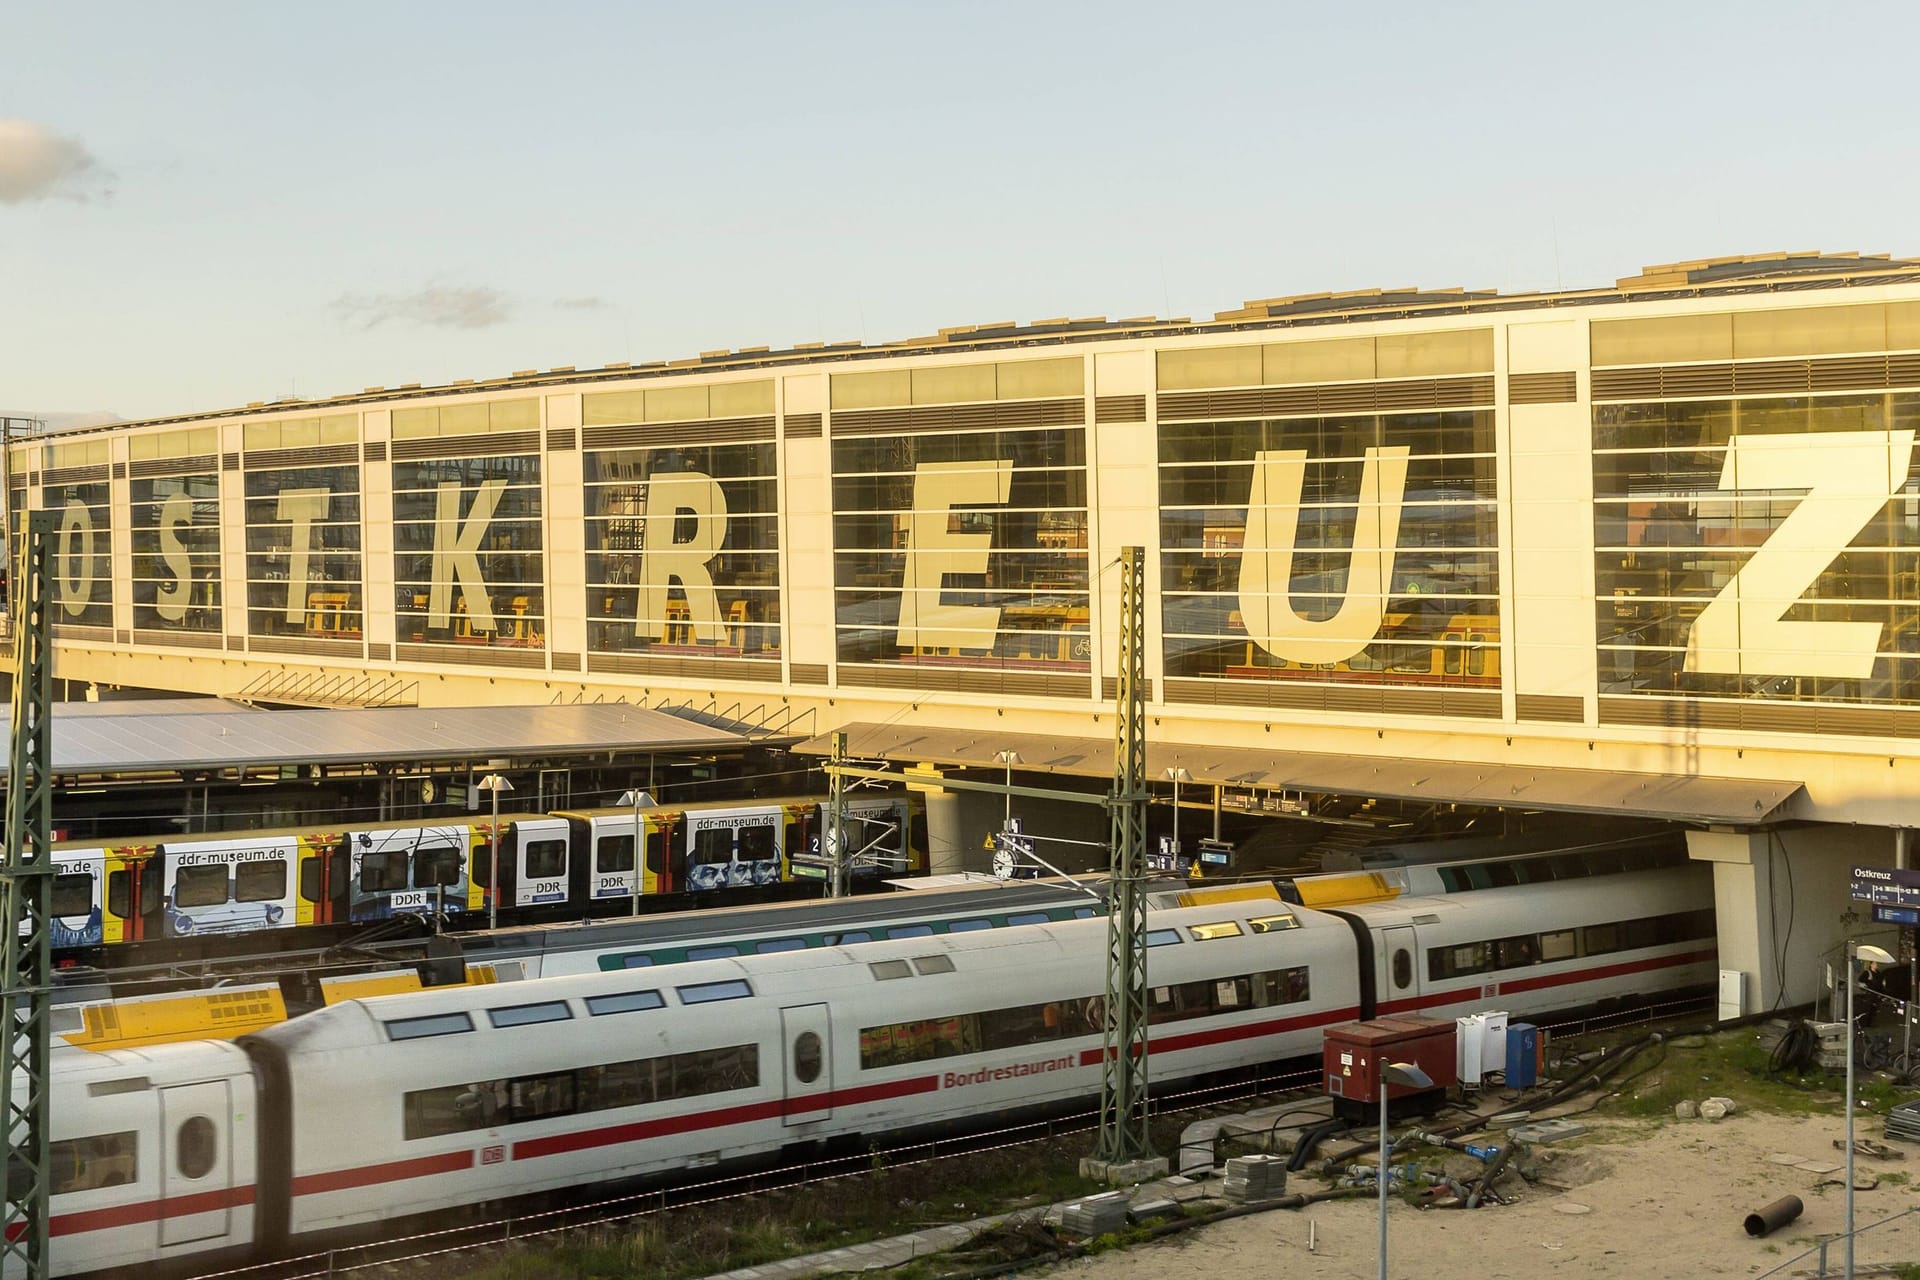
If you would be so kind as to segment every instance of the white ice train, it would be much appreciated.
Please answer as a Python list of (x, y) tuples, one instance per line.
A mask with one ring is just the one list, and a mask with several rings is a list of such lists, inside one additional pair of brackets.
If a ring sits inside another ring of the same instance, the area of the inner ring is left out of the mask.
[[(198, 1271), (366, 1235), (395, 1220), (551, 1190), (713, 1166), (834, 1139), (952, 1125), (1088, 1099), (1099, 1089), (1105, 921), (1095, 918), (347, 1001), (230, 1043), (199, 1042), (59, 1057), (54, 1075), (52, 1261), (57, 1276), (123, 1268)], [(1493, 1006), (1524, 1015), (1711, 983), (1716, 964), (1709, 868), (1684, 863), (1542, 883), (1495, 885), (1323, 912), (1266, 897), (1152, 911), (1148, 922), (1152, 1076), (1158, 1082), (1317, 1052), (1325, 1026), (1403, 1008), (1445, 1017)]]

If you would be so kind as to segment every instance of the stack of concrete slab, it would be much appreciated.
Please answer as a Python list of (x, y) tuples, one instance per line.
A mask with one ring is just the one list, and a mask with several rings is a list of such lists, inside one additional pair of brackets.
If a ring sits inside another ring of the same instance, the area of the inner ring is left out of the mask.
[(1886, 1116), (1884, 1136), (1890, 1139), (1911, 1142), (1920, 1142), (1920, 1100), (1915, 1100), (1892, 1107)]
[(1262, 1201), (1277, 1198), (1286, 1193), (1287, 1172), (1285, 1159), (1271, 1155), (1251, 1155), (1227, 1160), (1223, 1191), (1228, 1199), (1238, 1201)]
[(1091, 1238), (1123, 1230), (1128, 1224), (1130, 1197), (1124, 1190), (1087, 1197), (1083, 1200), (1067, 1204), (1062, 1211), (1061, 1227), (1064, 1232)]

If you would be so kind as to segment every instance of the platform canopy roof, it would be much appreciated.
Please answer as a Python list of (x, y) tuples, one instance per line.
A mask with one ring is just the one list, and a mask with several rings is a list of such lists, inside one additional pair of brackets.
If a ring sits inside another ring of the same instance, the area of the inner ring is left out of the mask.
[[(1804, 788), (1799, 781), (1541, 767), (1304, 752), (1153, 743), (1147, 745), (1147, 777), (1157, 782), (1172, 768), (1185, 769), (1185, 783), (1263, 790), (1378, 797), (1406, 801), (1622, 815), (1715, 824), (1756, 825), (1790, 817), (1782, 808)], [(845, 726), (849, 754), (856, 758), (1004, 770), (1000, 752), (1017, 752), (1021, 771), (1110, 779), (1115, 755), (1113, 739), (1012, 733), (893, 724), (856, 723)], [(831, 733), (797, 744), (797, 752), (822, 755), (831, 753)]]
[[(765, 739), (662, 711), (621, 703), (450, 708), (388, 708), (265, 710), (210, 699), (55, 704), (51, 723), (54, 774), (127, 774), (158, 771), (211, 770), (287, 764), (430, 763), (565, 756), (607, 752), (707, 752), (736, 749)], [(0, 708), (0, 723), (11, 718)]]

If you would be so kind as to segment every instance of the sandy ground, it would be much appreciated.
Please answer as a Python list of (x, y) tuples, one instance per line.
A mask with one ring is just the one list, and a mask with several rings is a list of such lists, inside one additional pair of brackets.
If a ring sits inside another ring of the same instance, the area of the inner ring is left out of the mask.
[[(1539, 1161), (1535, 1184), (1501, 1183), (1517, 1202), (1467, 1211), (1420, 1210), (1395, 1199), (1389, 1211), (1389, 1269), (1393, 1277), (1535, 1280), (1539, 1277), (1758, 1277), (1781, 1267), (1780, 1276), (1817, 1274), (1817, 1255), (1793, 1264), (1794, 1255), (1845, 1227), (1844, 1195), (1839, 1172), (1823, 1173), (1780, 1163), (1788, 1154), (1816, 1164), (1840, 1165), (1844, 1155), (1832, 1145), (1844, 1129), (1840, 1118), (1739, 1113), (1721, 1121), (1590, 1121), (1592, 1132)], [(1379, 1275), (1377, 1201), (1332, 1202), (1235, 1219), (1147, 1245), (1051, 1268), (1048, 1280), (1167, 1280), (1200, 1275), (1210, 1280), (1361, 1280)], [(1880, 1174), (1877, 1188), (1856, 1192), (1856, 1222), (1863, 1227), (1920, 1206), (1920, 1169), (1920, 1147), (1889, 1143), (1904, 1159), (1858, 1159), (1859, 1175)], [(1920, 1212), (1857, 1237), (1859, 1267), (1920, 1260)], [(1802, 1197), (1802, 1216), (1763, 1239), (1748, 1238), (1742, 1225), (1748, 1213), (1788, 1193)], [(1880, 1138), (1881, 1117), (1864, 1114), (1855, 1121), (1860, 1138)], [(1831, 1274), (1839, 1275), (1844, 1248), (1837, 1242), (1830, 1247)]]

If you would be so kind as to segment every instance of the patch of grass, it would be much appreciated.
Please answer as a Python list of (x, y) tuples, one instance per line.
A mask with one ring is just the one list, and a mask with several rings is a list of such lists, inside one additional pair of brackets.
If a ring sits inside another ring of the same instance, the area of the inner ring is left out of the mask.
[[(1737, 1109), (1786, 1113), (1824, 1111), (1841, 1103), (1844, 1080), (1816, 1068), (1803, 1074), (1774, 1075), (1769, 1071), (1771, 1051), (1755, 1028), (1744, 1028), (1715, 1035), (1686, 1037), (1645, 1048), (1605, 1084), (1619, 1094), (1596, 1109), (1599, 1113), (1619, 1116), (1672, 1118), (1676, 1103), (1718, 1096), (1733, 1098)], [(1861, 1096), (1879, 1099), (1875, 1105), (1883, 1108), (1895, 1101), (1893, 1087), (1884, 1081), (1861, 1084)], [(1632, 1040), (1622, 1036), (1615, 1049), (1622, 1052)]]

